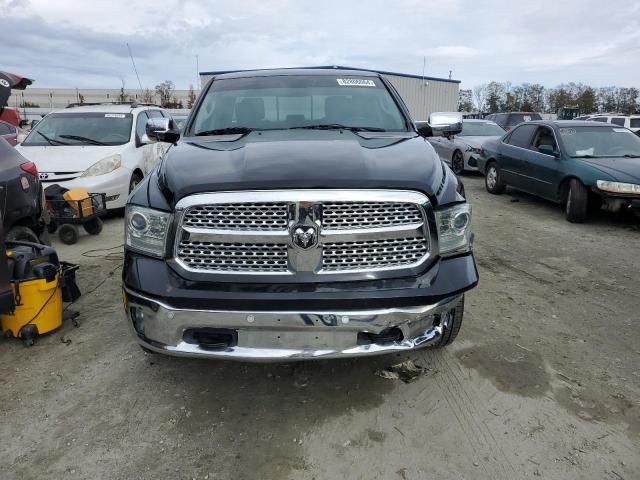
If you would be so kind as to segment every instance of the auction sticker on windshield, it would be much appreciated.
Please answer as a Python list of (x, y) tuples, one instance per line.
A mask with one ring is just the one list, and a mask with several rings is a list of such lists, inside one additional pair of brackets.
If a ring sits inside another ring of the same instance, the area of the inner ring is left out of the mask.
[(109, 113), (104, 115), (105, 118), (125, 118), (125, 114), (109, 114)]
[(363, 79), (342, 79), (338, 78), (337, 83), (342, 86), (360, 86), (375, 87), (376, 85), (373, 80)]

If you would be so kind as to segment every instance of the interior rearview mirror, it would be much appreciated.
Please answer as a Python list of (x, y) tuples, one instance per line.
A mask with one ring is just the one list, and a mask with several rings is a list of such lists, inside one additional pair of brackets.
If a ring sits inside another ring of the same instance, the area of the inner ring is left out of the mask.
[(435, 112), (430, 114), (428, 122), (431, 127), (433, 132), (433, 136), (450, 136), (458, 134), (462, 131), (462, 126), (463, 118), (461, 113), (457, 112)]

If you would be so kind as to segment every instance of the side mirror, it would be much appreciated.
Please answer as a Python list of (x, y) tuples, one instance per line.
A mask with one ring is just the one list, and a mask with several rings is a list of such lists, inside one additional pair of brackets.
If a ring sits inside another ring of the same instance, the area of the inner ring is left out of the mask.
[(432, 129), (434, 136), (452, 136), (458, 134), (462, 131), (462, 126), (463, 118), (461, 113), (457, 112), (435, 112), (430, 114), (428, 122)]
[(180, 137), (180, 131), (174, 128), (172, 119), (164, 118), (150, 118), (147, 122), (145, 128), (145, 134), (141, 140), (142, 143), (162, 142), (175, 143)]
[(415, 122), (416, 129), (419, 135), (426, 138), (427, 137), (431, 137), (433, 136), (433, 132), (431, 127), (428, 122), (424, 121), (419, 121)]
[(545, 144), (538, 146), (538, 151), (541, 153), (551, 156), (557, 157), (559, 156), (559, 152), (551, 145)]

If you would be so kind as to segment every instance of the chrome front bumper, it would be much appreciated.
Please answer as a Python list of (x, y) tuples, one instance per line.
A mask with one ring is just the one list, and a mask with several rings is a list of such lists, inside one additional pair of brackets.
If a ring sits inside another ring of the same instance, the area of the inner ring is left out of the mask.
[[(460, 303), (462, 295), (453, 296), (432, 305), (383, 309), (361, 310), (294, 312), (262, 311), (220, 311), (176, 309), (153, 299), (144, 296), (125, 288), (123, 293), (128, 322), (135, 337), (141, 345), (156, 352), (179, 356), (202, 357), (261, 362), (353, 357), (406, 351), (428, 346), (438, 342), (448, 327), (454, 310)], [(237, 341), (233, 345), (217, 349), (203, 348), (200, 344), (185, 340), (185, 332), (191, 329), (226, 329), (237, 332)], [(363, 344), (358, 334), (381, 334), (394, 327), (402, 331), (402, 341)]]

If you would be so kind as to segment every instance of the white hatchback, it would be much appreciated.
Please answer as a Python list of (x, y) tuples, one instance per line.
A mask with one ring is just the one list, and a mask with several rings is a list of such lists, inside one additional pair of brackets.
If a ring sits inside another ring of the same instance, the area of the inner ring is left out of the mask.
[(43, 187), (55, 183), (67, 188), (83, 187), (91, 193), (105, 193), (108, 209), (117, 209), (125, 206), (128, 195), (144, 176), (151, 172), (167, 149), (167, 144), (163, 142), (151, 142), (144, 131), (149, 118), (171, 118), (169, 113), (156, 106), (132, 104), (106, 104), (75, 106), (51, 113), (44, 117), (17, 148), (21, 154), (36, 164)]

